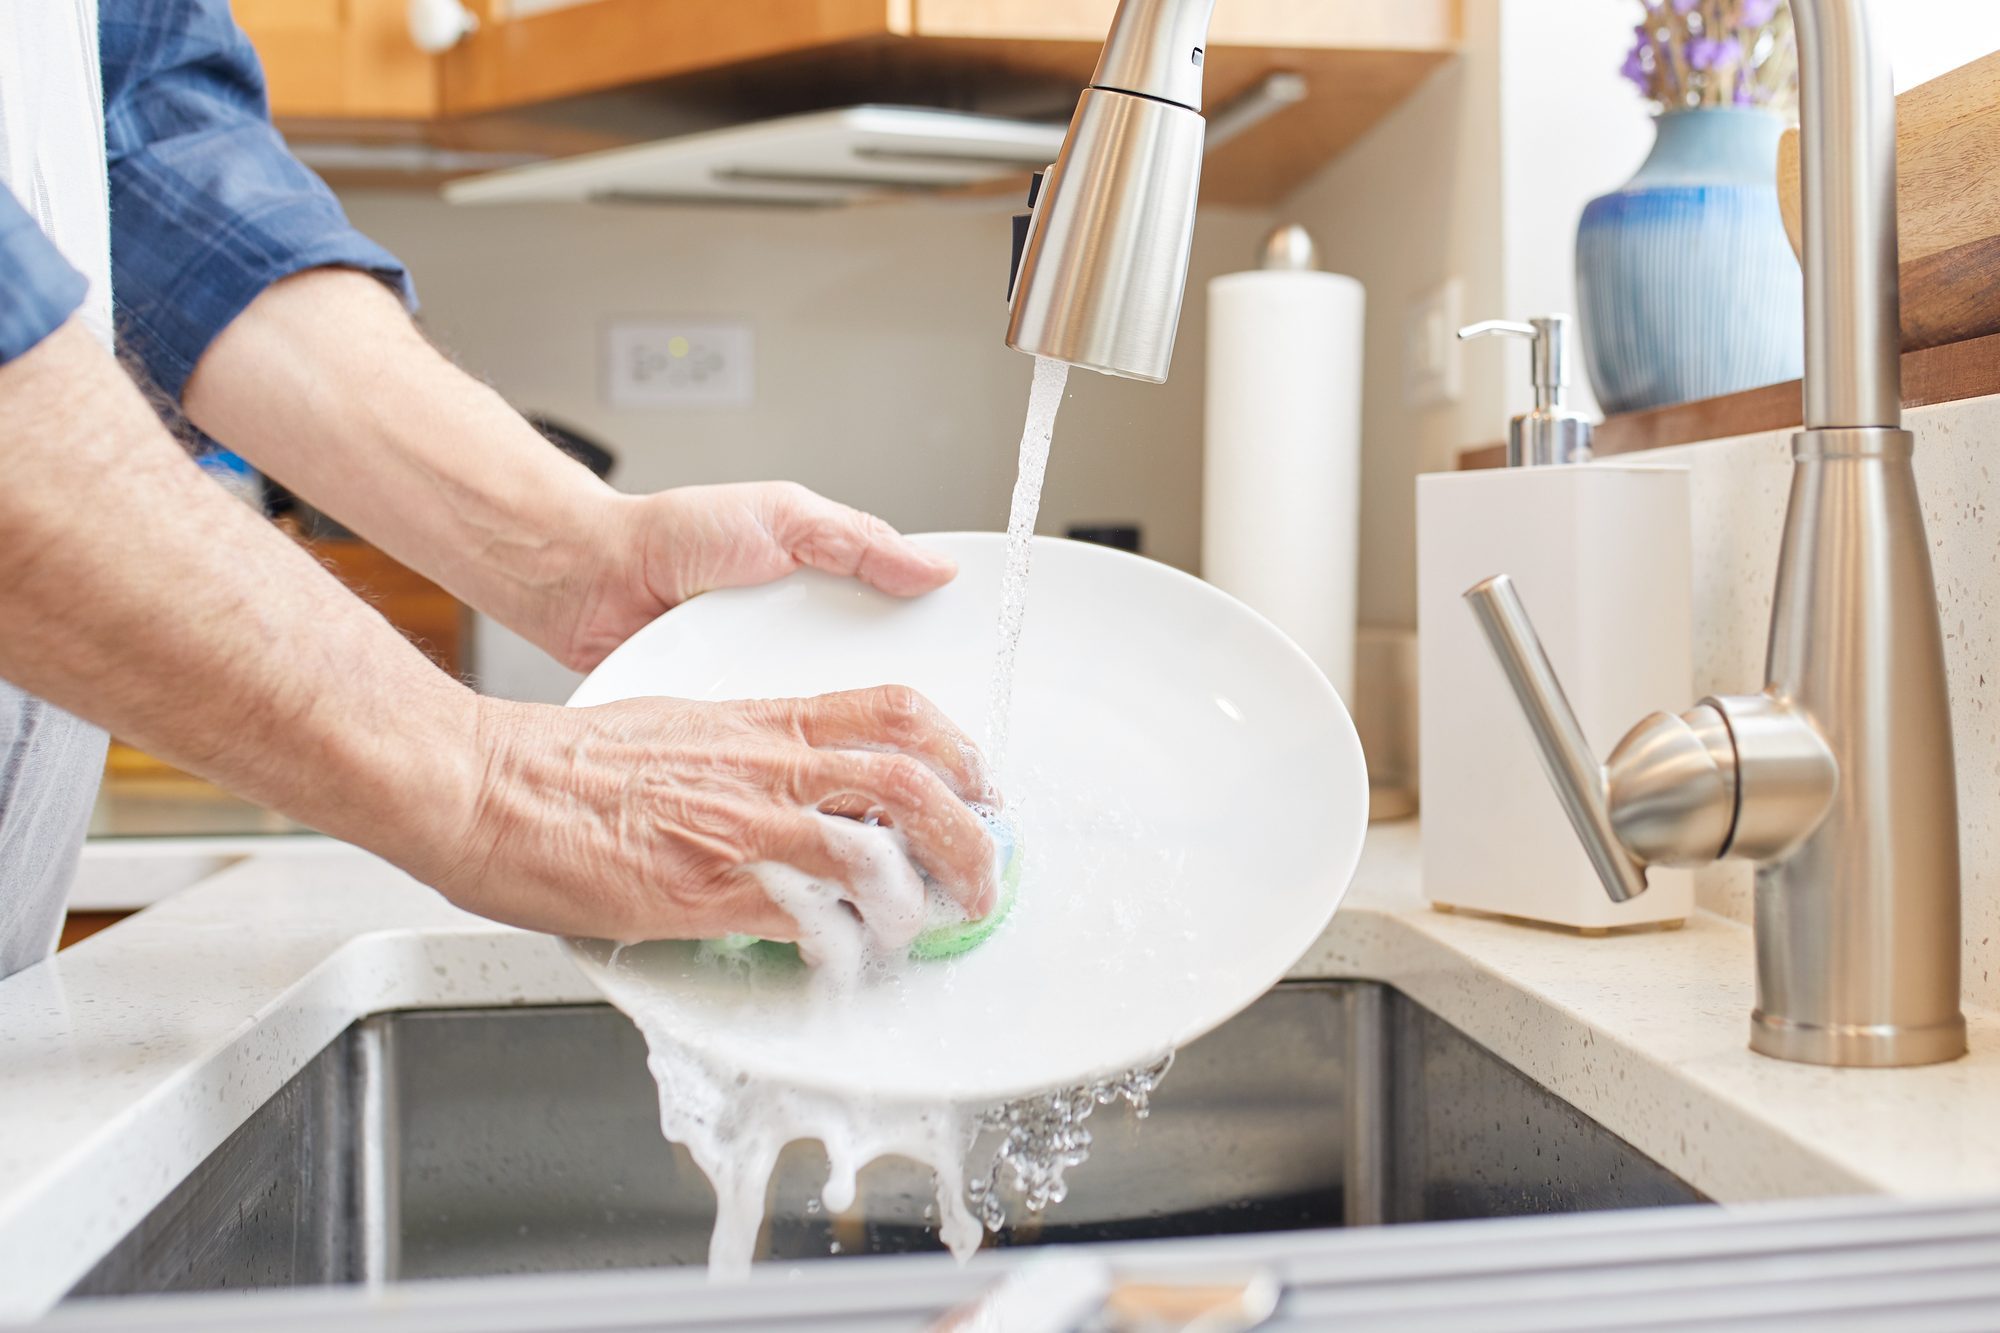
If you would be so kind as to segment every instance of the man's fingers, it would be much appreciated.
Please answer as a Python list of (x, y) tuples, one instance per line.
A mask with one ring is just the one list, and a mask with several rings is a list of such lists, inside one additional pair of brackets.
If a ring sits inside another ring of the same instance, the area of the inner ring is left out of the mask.
[(978, 748), (946, 715), (918, 691), (904, 686), (887, 686), (783, 702), (784, 720), (811, 746), (817, 749), (898, 752), (915, 758), (932, 768), (962, 801), (997, 807), (1001, 802)]
[(999, 889), (996, 844), (979, 817), (928, 766), (905, 754), (827, 754), (811, 777), (820, 807), (846, 815), (877, 815), (901, 834), (912, 857), (974, 918), (983, 917), (997, 904)]
[(953, 579), (957, 564), (949, 557), (924, 548), (904, 537), (884, 520), (827, 499), (801, 486), (781, 484), (774, 488), (768, 527), (795, 561), (822, 571), (857, 578), (890, 595), (908, 597), (930, 592)]

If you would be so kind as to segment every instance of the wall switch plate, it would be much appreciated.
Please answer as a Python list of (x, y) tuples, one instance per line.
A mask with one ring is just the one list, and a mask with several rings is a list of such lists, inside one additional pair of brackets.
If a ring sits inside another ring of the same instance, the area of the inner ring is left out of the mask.
[(754, 334), (749, 326), (734, 323), (661, 320), (657, 321), (622, 321), (608, 326), (605, 344), (605, 391), (607, 403), (614, 408), (748, 407), (754, 399)]
[(1456, 403), (1463, 394), (1460, 345), (1456, 335), (1462, 325), (1463, 283), (1454, 277), (1410, 302), (1406, 315), (1404, 360), (1405, 404), (1410, 410)]

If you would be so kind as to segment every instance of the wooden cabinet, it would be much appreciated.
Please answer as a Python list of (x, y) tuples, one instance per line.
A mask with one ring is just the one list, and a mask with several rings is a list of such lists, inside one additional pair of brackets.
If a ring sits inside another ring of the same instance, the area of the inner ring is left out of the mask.
[[(518, 17), (507, 17), (505, 0), (474, 0), (484, 14), (480, 29), (444, 59), (444, 105), (455, 114), (488, 110), (749, 61), (813, 52), (830, 61), (866, 59), (889, 47), (932, 48), (939, 59), (992, 57), (1060, 68), (1079, 86), (1088, 75), (1116, 8), (1116, 0), (598, 0), (537, 6)], [(1259, 51), (1284, 63), (1316, 63), (1332, 53), (1375, 56), (1386, 66), (1407, 58), (1439, 57), (1453, 49), (1458, 38), (1458, 0), (1224, 0), (1215, 15), (1210, 52)], [(946, 43), (1022, 43), (1020, 49), (985, 52)]]
[(418, 49), (410, 37), (405, 0), (232, 0), (232, 11), (256, 47), (266, 69), (274, 113), (277, 117), (346, 120), (424, 120), (441, 113), (439, 61)]
[(451, 676), (463, 676), (467, 668), (467, 609), (440, 586), (396, 561), (369, 544), (352, 538), (312, 541), (306, 546), (340, 581), (372, 605), (386, 619)]
[[(409, 37), (404, 0), (235, 0), (239, 17), (267, 60), (275, 112), (295, 137), (410, 137), (442, 147), (561, 153), (667, 132), (668, 115), (712, 124), (869, 101), (943, 106), (1037, 116), (1063, 115), (1093, 68), (1117, 0), (470, 0), (478, 29), (442, 57), (423, 56)], [(1222, 203), (1272, 203), (1359, 137), (1453, 53), (1459, 37), (1460, 0), (1223, 0), (1216, 13), (1207, 62), (1208, 105), (1217, 108), (1277, 71), (1305, 75), (1308, 95), (1214, 153), (1207, 172), (1206, 197)]]

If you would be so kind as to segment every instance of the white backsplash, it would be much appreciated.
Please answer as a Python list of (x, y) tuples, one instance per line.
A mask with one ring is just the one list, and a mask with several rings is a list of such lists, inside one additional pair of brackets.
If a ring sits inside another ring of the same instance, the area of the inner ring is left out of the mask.
[[(1965, 992), (1968, 1003), (2000, 1009), (2000, 717), (2000, 708), (1990, 704), (2000, 683), (2000, 529), (2000, 485), (2000, 396), (1910, 411), (1906, 423), (1916, 436), (1916, 466), (1944, 632), (1956, 740), (1964, 895)], [(1791, 477), (1791, 432), (1776, 432), (1661, 450), (1646, 459), (1691, 467), (1694, 550), (1693, 678), (1697, 696), (1760, 689), (1781, 532)], [(1749, 921), (1753, 885), (1748, 867), (1727, 865), (1701, 872), (1696, 881), (1701, 906), (1739, 920)], [(1683, 708), (1689, 701), (1660, 700), (1661, 707)], [(1592, 737), (1603, 748), (1616, 737)]]

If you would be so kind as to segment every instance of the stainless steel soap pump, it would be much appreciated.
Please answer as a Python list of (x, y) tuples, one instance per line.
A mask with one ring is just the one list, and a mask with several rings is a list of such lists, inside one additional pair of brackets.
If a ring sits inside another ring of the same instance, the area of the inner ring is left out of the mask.
[(1590, 419), (1565, 405), (1565, 392), (1571, 382), (1570, 317), (1554, 313), (1522, 323), (1502, 320), (1484, 321), (1458, 330), (1458, 339), (1467, 340), (1496, 335), (1526, 338), (1530, 343), (1534, 409), (1511, 419), (1506, 464), (1511, 468), (1557, 464), (1578, 464), (1590, 461), (1593, 425)]

